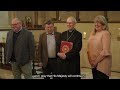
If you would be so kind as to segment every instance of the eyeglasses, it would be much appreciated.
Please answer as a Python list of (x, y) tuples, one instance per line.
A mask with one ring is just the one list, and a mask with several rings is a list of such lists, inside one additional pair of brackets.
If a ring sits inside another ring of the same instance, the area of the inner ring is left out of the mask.
[(19, 24), (17, 23), (15, 23), (10, 25), (15, 26)]

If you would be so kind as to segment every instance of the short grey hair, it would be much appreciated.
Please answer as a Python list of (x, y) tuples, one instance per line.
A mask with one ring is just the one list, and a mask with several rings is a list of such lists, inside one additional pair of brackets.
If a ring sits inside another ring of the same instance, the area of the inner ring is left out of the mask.
[(77, 23), (77, 22), (75, 18), (76, 17), (71, 16), (67, 18), (67, 22), (69, 19), (71, 20), (76, 23)]
[(13, 18), (12, 21), (20, 22), (21, 23), (23, 21), (18, 18)]

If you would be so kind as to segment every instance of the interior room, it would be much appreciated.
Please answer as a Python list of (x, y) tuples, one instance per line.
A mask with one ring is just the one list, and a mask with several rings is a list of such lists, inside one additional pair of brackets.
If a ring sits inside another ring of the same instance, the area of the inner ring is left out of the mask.
[[(94, 25), (93, 21), (96, 15), (101, 15), (105, 16), (108, 22), (109, 30), (111, 34), (111, 45), (112, 59), (112, 63), (111, 74), (110, 79), (120, 79), (120, 11), (0, 11), (0, 78), (3, 79), (13, 79), (13, 77), (11, 67), (10, 65), (6, 65), (5, 62), (5, 54), (4, 56), (7, 33), (11, 30), (11, 20), (16, 17), (22, 20), (23, 21), (23, 25), (31, 32), (33, 33), (35, 42), (35, 56), (36, 54), (35, 60), (33, 63), (33, 77), (36, 79), (41, 79), (43, 78), (39, 78), (39, 74), (41, 74), (41, 67), (37, 67), (38, 61), (39, 63), (38, 56), (38, 43), (40, 34), (41, 34), (46, 31), (45, 30), (43, 26), (44, 21), (48, 19), (52, 19), (54, 21), (56, 30), (59, 32), (63, 32), (63, 31), (67, 30), (66, 24), (66, 20), (69, 16), (73, 16), (76, 18), (77, 22), (76, 26), (75, 28), (82, 33), (82, 48), (80, 52), (80, 63), (81, 75), (82, 79), (90, 79), (94, 78), (92, 76), (91, 67), (88, 60), (87, 55), (87, 44), (89, 36), (91, 31), (94, 30)], [(31, 23), (28, 23), (29, 22)]]

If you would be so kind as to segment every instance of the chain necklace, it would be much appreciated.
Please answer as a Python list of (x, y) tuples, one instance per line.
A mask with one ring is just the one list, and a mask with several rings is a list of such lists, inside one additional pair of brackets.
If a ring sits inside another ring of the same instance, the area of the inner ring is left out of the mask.
[(67, 41), (71, 38), (74, 33), (75, 30), (74, 29), (72, 33), (68, 38), (68, 34), (69, 30), (67, 32)]

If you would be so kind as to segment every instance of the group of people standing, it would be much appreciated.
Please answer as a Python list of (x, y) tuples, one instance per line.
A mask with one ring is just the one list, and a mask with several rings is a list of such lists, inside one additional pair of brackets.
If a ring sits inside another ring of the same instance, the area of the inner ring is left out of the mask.
[[(39, 37), (39, 44), (38, 48), (39, 52), (39, 64), (42, 68), (44, 76), (45, 75), (77, 75), (81, 76), (80, 65), (80, 52), (82, 48), (82, 33), (77, 30), (76, 30), (75, 26), (77, 22), (75, 18), (73, 17), (68, 17), (66, 22), (67, 24), (67, 30), (61, 33), (56, 31), (54, 25), (54, 21), (50, 20), (45, 21), (44, 25), (46, 32), (42, 33)], [(21, 79), (21, 76), (22, 72), (25, 78), (26, 79), (32, 79), (32, 62), (35, 58), (34, 35), (33, 37), (32, 33), (25, 28), (22, 27), (22, 23), (21, 22), (18, 18), (14, 18), (12, 21), (12, 26), (13, 30), (10, 30), (7, 35), (6, 46), (5, 51), (6, 63), (10, 62), (12, 66), (12, 68), (13, 74), (15, 79)], [(108, 30), (108, 25), (106, 20), (104, 16), (98, 15), (100, 16), (96, 16), (94, 21), (95, 27), (93, 31), (92, 31), (88, 40), (87, 52), (88, 56), (88, 61), (89, 61), (92, 68), (93, 78), (94, 79), (109, 79), (111, 68), (112, 59), (110, 49), (111, 36)], [(67, 47), (64, 49), (70, 49), (66, 52), (61, 52), (61, 43), (62, 41), (69, 42), (67, 43), (72, 43), (72, 48)], [(79, 79), (82, 77), (62, 77), (62, 79)], [(61, 77), (53, 77), (53, 79), (61, 79)], [(44, 79), (48, 79), (50, 77), (48, 77)]]

